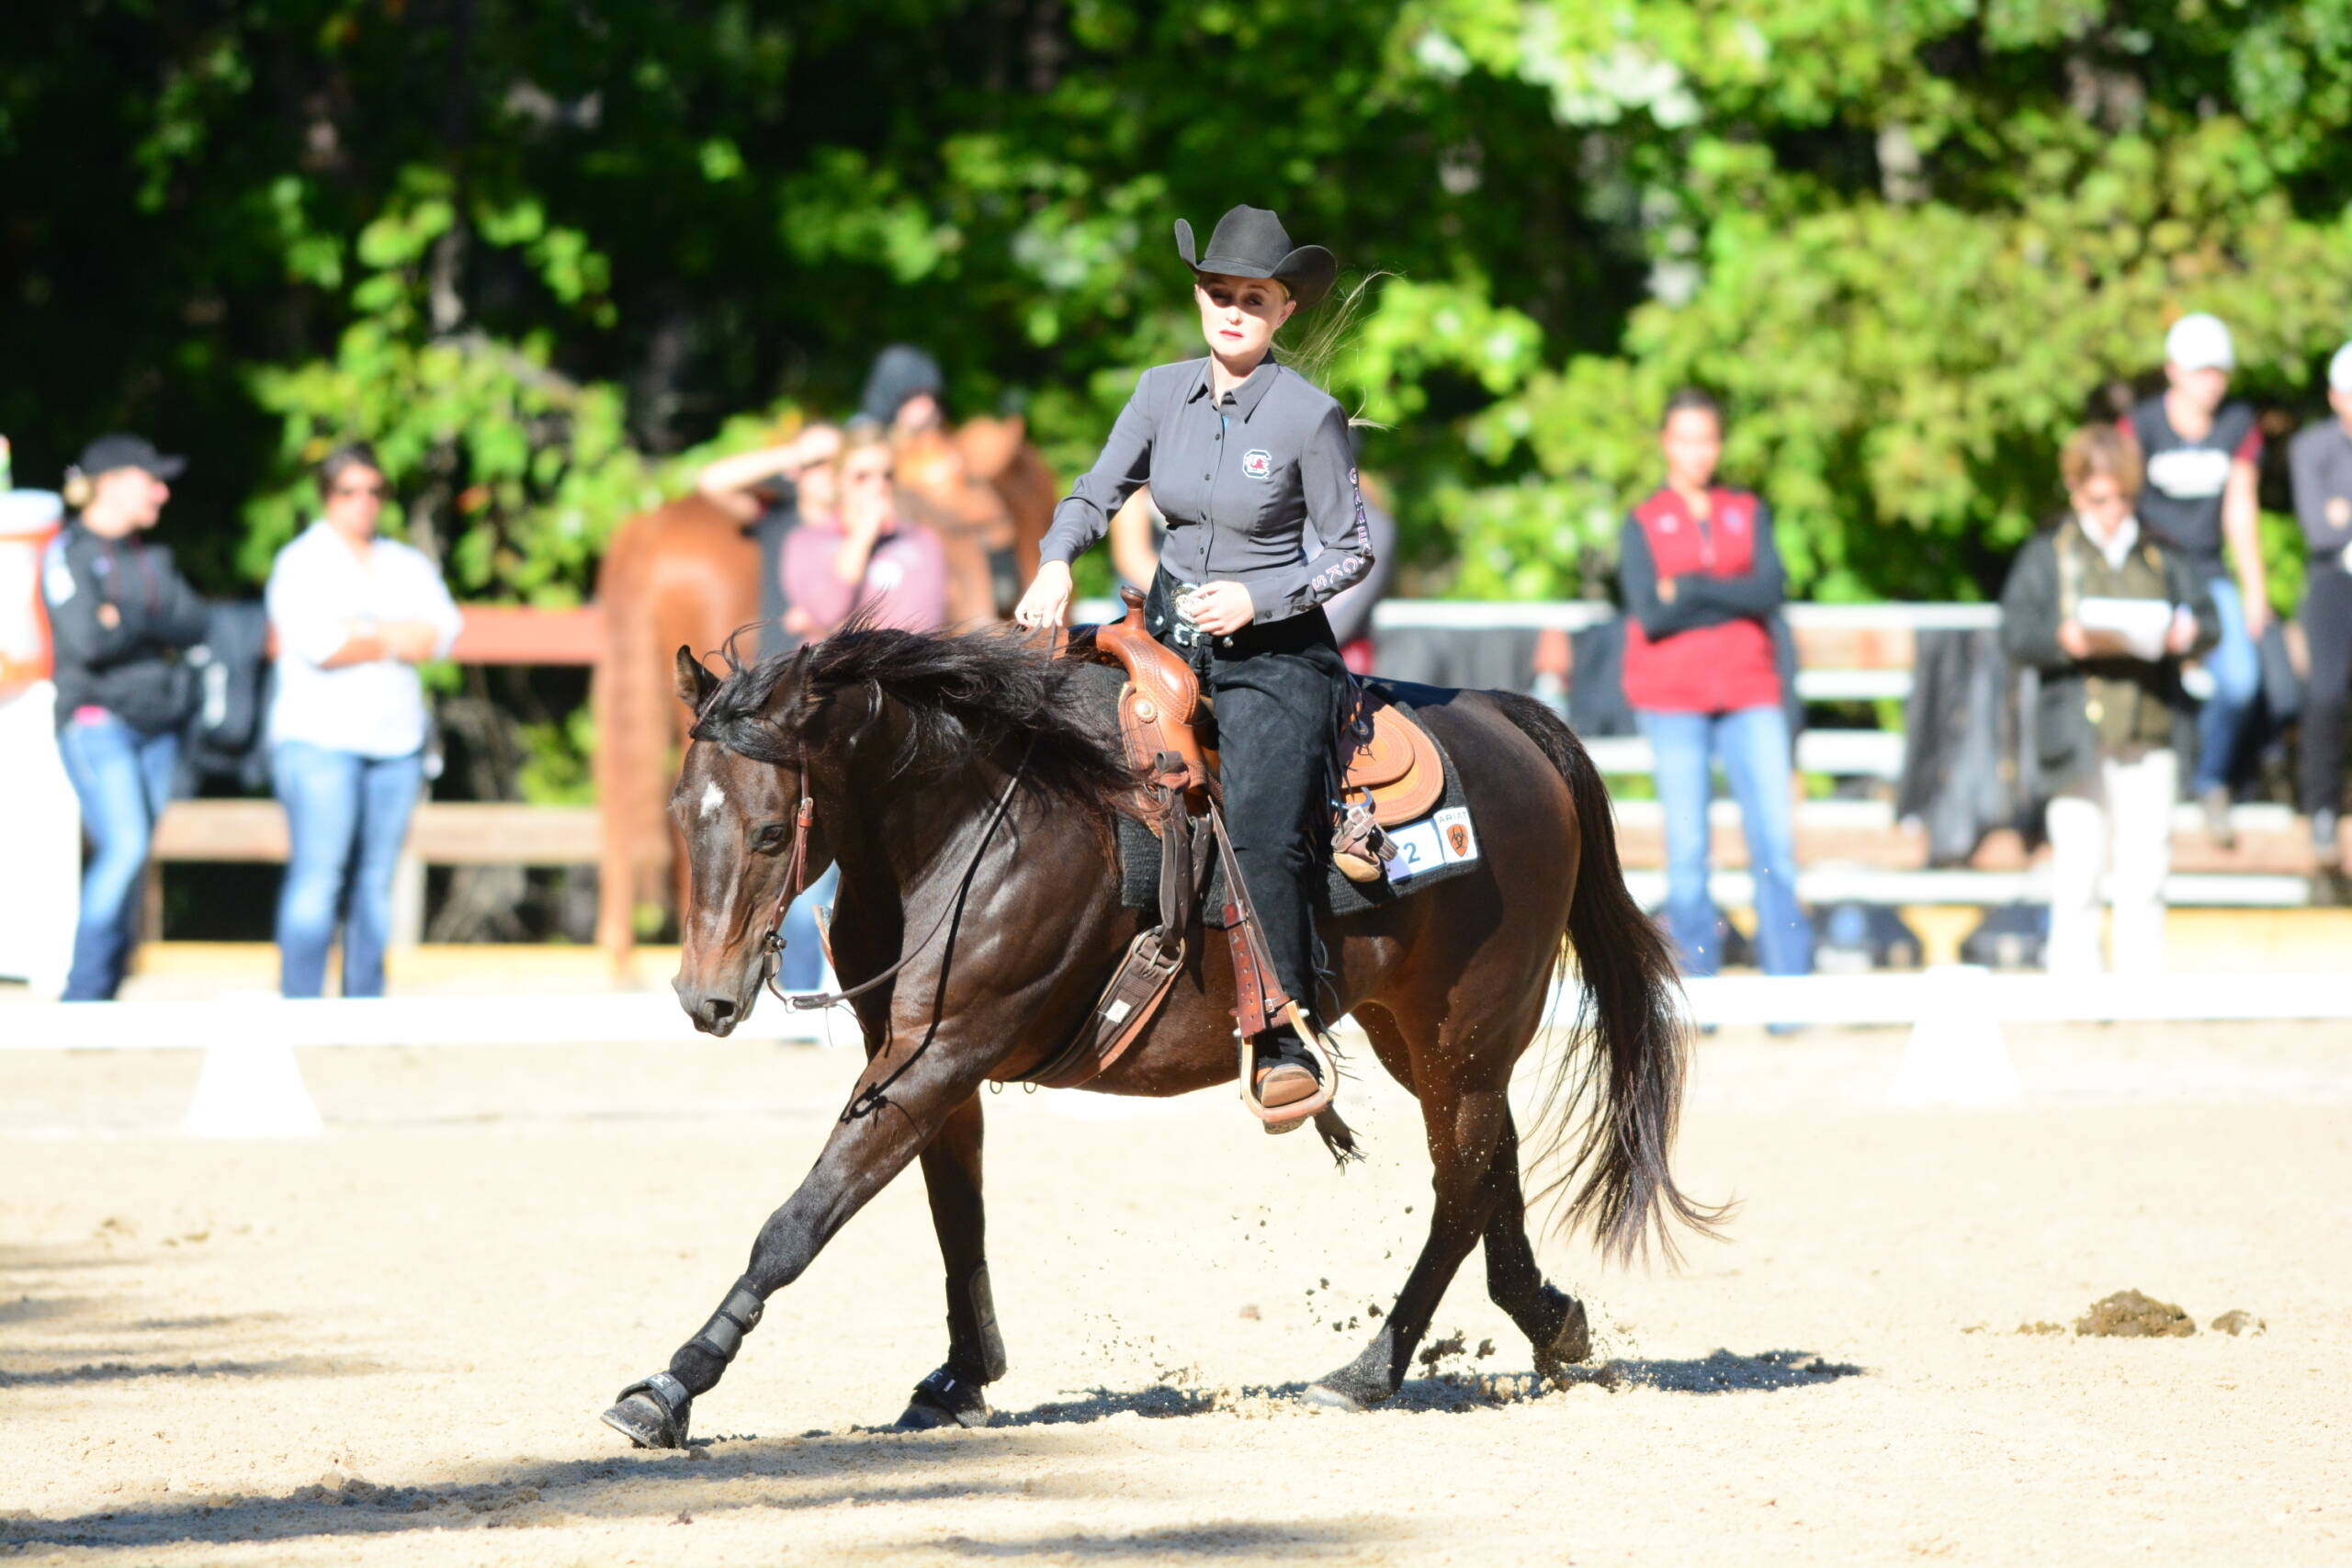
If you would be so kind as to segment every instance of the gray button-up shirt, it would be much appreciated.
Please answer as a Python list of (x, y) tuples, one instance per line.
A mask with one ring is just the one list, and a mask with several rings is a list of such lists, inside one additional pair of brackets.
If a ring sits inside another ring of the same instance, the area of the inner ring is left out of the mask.
[(2340, 420), (2332, 418), (2301, 430), (2290, 445), (2289, 457), (2294, 504), (2311, 555), (2321, 558), (2337, 556), (2352, 544), (2352, 437)]
[[(1106, 536), (1110, 516), (1146, 482), (1170, 526), (1161, 566), (1182, 582), (1238, 581), (1248, 589), (1258, 623), (1279, 621), (1314, 608), (1365, 575), (1374, 561), (1369, 525), (1357, 481), (1346, 416), (1335, 400), (1270, 356), (1220, 400), (1213, 395), (1209, 358), (1156, 367), (1144, 372), (1092, 468), (1077, 479), (1041, 545), (1041, 559), (1066, 562)], [(1304, 553), (1303, 525), (1323, 547), (1311, 560)]]

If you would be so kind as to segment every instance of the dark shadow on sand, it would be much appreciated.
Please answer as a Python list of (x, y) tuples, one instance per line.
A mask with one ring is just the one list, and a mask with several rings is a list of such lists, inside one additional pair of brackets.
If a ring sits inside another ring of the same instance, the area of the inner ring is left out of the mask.
[[(1006, 1495), (1111, 1496), (1119, 1487), (1094, 1488), (1067, 1446), (1027, 1434), (1001, 1433), (941, 1441), (933, 1434), (776, 1438), (750, 1436), (693, 1441), (688, 1450), (660, 1452), (620, 1451), (592, 1460), (471, 1467), (480, 1479), (415, 1486), (379, 1485), (353, 1477), (269, 1495), (213, 1495), (130, 1505), (53, 1519), (0, 1518), (0, 1557), (22, 1546), (153, 1549), (182, 1542), (232, 1542), (244, 1547), (454, 1529), (519, 1527), (726, 1514), (748, 1509), (804, 1510), (853, 1503), (867, 1506)], [(987, 1460), (1034, 1457), (1025, 1480), (974, 1482), (964, 1472), (977, 1457), (973, 1443), (986, 1444)]]
[[(1650, 1388), (1668, 1393), (1710, 1394), (1805, 1389), (1864, 1373), (1864, 1369), (1796, 1350), (1770, 1350), (1747, 1356), (1720, 1348), (1705, 1358), (1679, 1359), (1615, 1359), (1579, 1369), (1577, 1382), (1612, 1389)], [(989, 1425), (994, 1428), (1090, 1423), (1129, 1413), (1158, 1418), (1204, 1415), (1240, 1402), (1297, 1400), (1310, 1385), (1293, 1382), (1215, 1392), (1160, 1384), (1129, 1392), (1097, 1388), (1020, 1411), (1000, 1411)], [(1381, 1410), (1457, 1413), (1507, 1407), (1557, 1393), (1539, 1386), (1533, 1373), (1471, 1371), (1408, 1380)]]
[[(1096, 1559), (1256, 1556), (1304, 1551), (1320, 1555), (1324, 1550), (1362, 1542), (1367, 1533), (1363, 1529), (1306, 1524), (1278, 1525), (1223, 1520), (1127, 1534), (1080, 1532), (1012, 1540), (980, 1540), (959, 1535), (914, 1544), (980, 1561), (1011, 1560), (1039, 1556)], [(1384, 1543), (1394, 1545), (1394, 1533), (1383, 1533)]]
[(259, 1360), (232, 1360), (170, 1363), (143, 1363), (117, 1360), (87, 1361), (25, 1371), (0, 1366), (0, 1388), (51, 1386), (121, 1382), (152, 1377), (209, 1377), (239, 1378), (291, 1377), (338, 1377), (379, 1373), (388, 1369), (364, 1359), (307, 1355)]

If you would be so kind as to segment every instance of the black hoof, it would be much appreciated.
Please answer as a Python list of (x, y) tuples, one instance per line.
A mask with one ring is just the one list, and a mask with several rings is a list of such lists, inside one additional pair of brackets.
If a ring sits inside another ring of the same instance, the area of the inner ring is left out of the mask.
[(1363, 1410), (1382, 1403), (1395, 1393), (1402, 1378), (1392, 1320), (1383, 1324), (1362, 1353), (1351, 1363), (1320, 1379), (1303, 1392), (1302, 1398), (1308, 1403), (1329, 1408)]
[(988, 1426), (992, 1414), (981, 1385), (958, 1376), (944, 1366), (923, 1379), (917, 1386), (909, 1405), (896, 1424), (896, 1429), (909, 1431), (954, 1427), (975, 1428)]
[(668, 1372), (659, 1372), (622, 1391), (616, 1404), (601, 1415), (604, 1423), (629, 1438), (636, 1447), (649, 1449), (678, 1449), (685, 1446), (691, 1413), (692, 1395)]
[(1535, 1369), (1540, 1378), (1556, 1387), (1566, 1387), (1577, 1380), (1576, 1369), (1589, 1359), (1591, 1351), (1591, 1339), (1588, 1315), (1582, 1303), (1546, 1285), (1546, 1298), (1556, 1298), (1566, 1306), (1559, 1325), (1548, 1342), (1535, 1347)]

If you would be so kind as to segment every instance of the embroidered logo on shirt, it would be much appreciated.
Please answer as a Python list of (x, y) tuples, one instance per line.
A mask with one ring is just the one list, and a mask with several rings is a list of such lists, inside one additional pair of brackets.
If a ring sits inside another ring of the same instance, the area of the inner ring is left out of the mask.
[(1259, 479), (1268, 478), (1272, 469), (1272, 454), (1266, 449), (1251, 449), (1245, 453), (1242, 462), (1243, 472), (1249, 477)]

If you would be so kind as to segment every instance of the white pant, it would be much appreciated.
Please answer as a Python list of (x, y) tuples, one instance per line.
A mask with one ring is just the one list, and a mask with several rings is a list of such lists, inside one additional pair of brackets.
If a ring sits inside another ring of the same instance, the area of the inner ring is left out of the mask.
[(2102, 875), (2113, 910), (2111, 945), (2115, 970), (2124, 973), (2160, 972), (2164, 954), (2164, 885), (2169, 870), (2170, 815), (2177, 792), (2178, 759), (2170, 749), (2153, 749), (2132, 757), (2102, 760), (2098, 773), (2051, 800), (2046, 829), (2052, 848), (2050, 929), (2045, 958), (2052, 974), (2091, 974), (2102, 971), (2099, 895)]
[(62, 991), (71, 959), (78, 909), (81, 850), (79, 808), (56, 744), (54, 685), (43, 680), (0, 696), (0, 976), (26, 981), (37, 998), (53, 998)]

